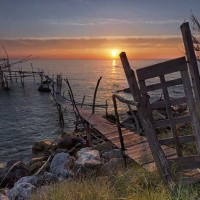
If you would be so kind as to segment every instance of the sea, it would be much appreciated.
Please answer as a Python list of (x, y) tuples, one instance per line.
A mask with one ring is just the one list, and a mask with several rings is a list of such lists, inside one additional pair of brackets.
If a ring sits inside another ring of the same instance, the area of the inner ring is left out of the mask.
[[(60, 132), (61, 128), (59, 122), (58, 114), (54, 99), (49, 93), (42, 93), (37, 90), (40, 84), (40, 78), (36, 78), (35, 83), (33, 77), (28, 77), (24, 79), (25, 83), (24, 88), (19, 79), (17, 83), (14, 78), (10, 86), (11, 90), (5, 91), (0, 88), (0, 163), (9, 161), (10, 160), (23, 160), (25, 161), (31, 157), (31, 153), (32, 145), (38, 141), (47, 139), (52, 141), (60, 137)], [(97, 94), (96, 104), (104, 104), (107, 100), (108, 106), (108, 114), (113, 114), (112, 94), (123, 89), (128, 87), (128, 86), (120, 60), (43, 60), (38, 59), (14, 65), (11, 69), (16, 70), (20, 68), (27, 71), (31, 71), (31, 64), (36, 72), (42, 70), (51, 77), (55, 78), (57, 74), (62, 74), (63, 79), (67, 78), (71, 85), (76, 102), (81, 102), (85, 94), (85, 103), (88, 104), (92, 103), (97, 80), (102, 77)], [(66, 109), (64, 112), (65, 125), (64, 130), (67, 132), (73, 131), (75, 127), (74, 122), (75, 121), (74, 114), (72, 109)], [(164, 60), (134, 60), (129, 63), (134, 70), (160, 62)], [(183, 92), (177, 85), (177, 88), (172, 88), (171, 91), (172, 96), (181, 96)], [(68, 93), (68, 85), (63, 80), (62, 92), (67, 99), (69, 98)], [(128, 109), (126, 105), (118, 103), (119, 113), (125, 113)], [(96, 111), (98, 114), (105, 115), (105, 108), (97, 108)], [(120, 94), (128, 99), (132, 99), (131, 95), (121, 91)], [(158, 90), (154, 95), (155, 100), (160, 98), (162, 94)], [(172, 74), (170, 78), (177, 77), (177, 74)], [(91, 107), (85, 107), (86, 109), (91, 110)]]

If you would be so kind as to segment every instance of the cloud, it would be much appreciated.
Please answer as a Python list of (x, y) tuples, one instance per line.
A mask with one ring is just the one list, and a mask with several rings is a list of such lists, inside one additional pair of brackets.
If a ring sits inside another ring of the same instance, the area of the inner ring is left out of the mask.
[(81, 54), (85, 54), (86, 49), (89, 55), (90, 52), (105, 52), (106, 49), (116, 48), (123, 51), (126, 50), (132, 51), (133, 49), (136, 51), (141, 51), (144, 49), (148, 49), (149, 51), (153, 49), (166, 49), (171, 48), (178, 49), (182, 43), (181, 37), (177, 36), (161, 36), (163, 37), (155, 36), (148, 36), (146, 37), (117, 37), (111, 38), (113, 37), (105, 38), (59, 38), (55, 39), (51, 38), (47, 39), (0, 39), (0, 45), (5, 46), (11, 56), (20, 56), (18, 55), (24, 56), (28, 54), (31, 54), (35, 56), (45, 55), (46, 58), (49, 55), (53, 55), (54, 52), (56, 56), (57, 55), (62, 55), (66, 54), (73, 55), (73, 57), (80, 56)]
[(89, 19), (85, 18), (86, 19), (80, 18), (82, 19), (67, 19), (63, 20), (59, 19), (43, 19), (42, 21), (45, 23), (52, 25), (56, 25), (71, 26), (88, 26), (107, 25), (120, 25), (124, 24), (128, 25), (141, 24), (149, 24), (153, 25), (153, 24), (157, 25), (170, 24), (179, 24), (183, 21), (177, 19), (173, 19), (155, 20), (138, 20), (126, 19), (108, 18)]

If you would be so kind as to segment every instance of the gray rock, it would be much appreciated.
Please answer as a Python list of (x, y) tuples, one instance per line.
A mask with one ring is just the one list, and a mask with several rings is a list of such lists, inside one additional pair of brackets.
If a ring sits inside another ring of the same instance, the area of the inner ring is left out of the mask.
[(34, 176), (26, 176), (19, 179), (14, 185), (15, 188), (16, 186), (21, 184), (24, 183), (29, 183), (35, 186), (37, 185), (38, 178), (37, 177), (33, 175)]
[(66, 136), (64, 137), (59, 140), (57, 146), (58, 144), (58, 148), (68, 149), (68, 150), (74, 147), (80, 147), (84, 144), (84, 140), (82, 138), (73, 136)]
[(71, 177), (73, 174), (70, 169), (70, 167), (73, 163), (73, 158), (67, 153), (59, 153), (55, 155), (50, 165), (50, 171), (54, 174), (61, 178), (63, 178), (63, 179)]
[(110, 160), (110, 159), (115, 158), (123, 158), (123, 154), (122, 154), (121, 150), (117, 149), (113, 149), (110, 151), (106, 152), (102, 154), (102, 158)]
[(37, 182), (39, 186), (43, 185), (47, 185), (53, 183), (59, 182), (61, 179), (56, 175), (52, 173), (48, 172), (44, 172), (44, 174), (38, 177), (38, 182)]
[(9, 199), (12, 200), (25, 200), (30, 198), (33, 192), (33, 191), (36, 187), (33, 185), (29, 183), (21, 183), (17, 185), (16, 186), (9, 190), (7, 194)]
[(93, 145), (93, 149), (98, 150), (101, 156), (104, 152), (105, 152), (109, 151), (113, 149), (113, 144), (109, 141), (105, 141), (107, 142), (103, 142), (98, 144), (94, 146)]
[(102, 162), (100, 160), (100, 156), (99, 151), (95, 150), (91, 150), (90, 148), (84, 148), (77, 152), (77, 156), (78, 158), (75, 162), (76, 167), (77, 165), (78, 171), (78, 172), (83, 173), (90, 173), (91, 171), (95, 172), (99, 169), (102, 164)]
[(124, 159), (120, 158), (113, 158), (107, 163), (105, 163), (101, 169), (102, 173), (106, 174), (110, 174), (115, 172), (123, 168), (124, 167), (125, 167)]

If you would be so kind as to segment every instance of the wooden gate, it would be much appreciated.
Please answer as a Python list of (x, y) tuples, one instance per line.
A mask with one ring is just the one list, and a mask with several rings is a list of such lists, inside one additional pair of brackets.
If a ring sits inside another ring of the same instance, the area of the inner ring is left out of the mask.
[[(134, 72), (130, 67), (126, 55), (123, 51), (120, 56), (124, 69), (134, 100), (140, 103), (137, 106), (139, 117), (141, 122), (158, 169), (165, 181), (168, 182), (174, 179), (172, 172), (172, 167), (180, 172), (183, 171), (188, 173), (194, 173), (193, 169), (200, 167), (200, 124), (197, 113), (190, 80), (187, 63), (185, 57), (183, 57), (157, 64), (136, 70), (138, 80), (138, 84)], [(170, 86), (182, 85), (185, 93), (184, 97), (171, 99), (168, 90)], [(177, 117), (173, 115), (172, 106), (183, 104), (186, 103), (189, 111), (188, 115)], [(189, 142), (194, 142), (197, 149), (197, 154), (184, 156), (182, 145)], [(175, 158), (168, 159), (161, 147), (163, 144), (172, 146), (176, 149), (177, 155)], [(183, 136), (179, 135), (179, 132), (176, 126), (190, 122), (192, 129), (191, 134)], [(154, 109), (165, 109), (167, 115), (166, 119), (156, 121), (153, 117), (152, 112)], [(163, 95), (164, 99), (163, 101), (153, 102), (149, 102), (152, 95), (151, 91), (160, 90)], [(165, 138), (158, 139), (157, 130), (161, 127), (168, 127), (169, 132)], [(169, 80), (165, 79), (168, 75), (174, 73), (179, 73), (181, 78), (174, 78)], [(148, 80), (154, 78), (153, 83), (148, 84)], [(196, 173), (200, 174), (197, 170)]]

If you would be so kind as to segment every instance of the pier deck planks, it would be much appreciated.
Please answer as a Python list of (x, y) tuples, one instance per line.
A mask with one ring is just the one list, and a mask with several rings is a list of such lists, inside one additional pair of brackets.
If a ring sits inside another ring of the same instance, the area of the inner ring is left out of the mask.
[[(153, 168), (155, 169), (156, 168), (151, 166), (155, 166), (155, 163), (148, 143), (146, 137), (138, 135), (138, 134), (125, 129), (126, 128), (122, 128), (122, 133), (126, 150), (124, 151), (125, 155), (132, 159), (140, 165), (142, 166), (145, 165), (145, 169), (149, 170), (147, 171), (152, 171)], [(80, 108), (79, 112), (82, 118), (103, 136), (112, 142), (117, 148), (121, 147), (118, 133), (117, 126), (106, 119), (96, 114), (92, 114), (85, 110)], [(174, 149), (164, 145), (162, 147), (163, 149), (166, 153), (167, 157), (169, 156), (176, 155), (176, 151)]]
[[(152, 172), (157, 170), (156, 167), (155, 162), (148, 143), (146, 137), (138, 135), (137, 133), (133, 132), (130, 131), (124, 128), (122, 128), (122, 133), (124, 141), (125, 149), (124, 154), (136, 162), (141, 166), (148, 171)], [(116, 124), (110, 122), (106, 119), (101, 116), (96, 114), (92, 114), (86, 110), (79, 108), (79, 112), (83, 120), (85, 121), (92, 126), (92, 128), (96, 130), (104, 137), (111, 141), (117, 148), (121, 148), (118, 132)], [(183, 175), (183, 181), (187, 184), (194, 183), (200, 180), (200, 171), (198, 170), (188, 170), (180, 173)], [(176, 150), (172, 148), (162, 144), (162, 148), (165, 153), (165, 154), (168, 159), (177, 158)]]

